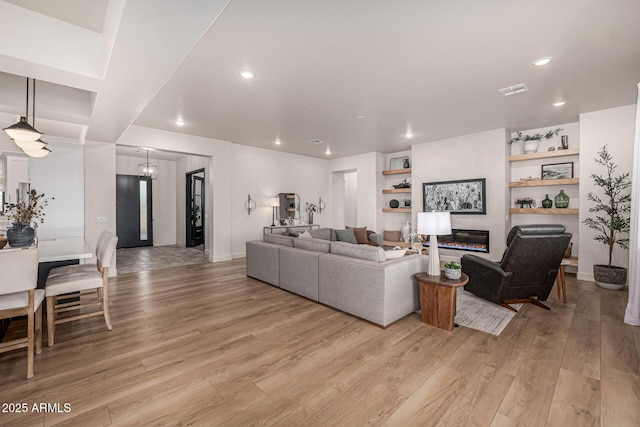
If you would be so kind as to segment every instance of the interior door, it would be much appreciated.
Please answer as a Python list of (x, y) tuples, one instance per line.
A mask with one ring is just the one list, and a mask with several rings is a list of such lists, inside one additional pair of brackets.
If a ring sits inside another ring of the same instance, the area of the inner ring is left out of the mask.
[(187, 221), (186, 246), (191, 247), (203, 245), (204, 241), (205, 196), (204, 170), (198, 170), (186, 174), (187, 192), (187, 210), (186, 215)]
[(116, 175), (116, 229), (118, 237), (118, 248), (123, 248), (147, 246), (153, 246), (153, 233), (152, 194), (152, 180), (148, 178), (144, 178), (130, 175)]

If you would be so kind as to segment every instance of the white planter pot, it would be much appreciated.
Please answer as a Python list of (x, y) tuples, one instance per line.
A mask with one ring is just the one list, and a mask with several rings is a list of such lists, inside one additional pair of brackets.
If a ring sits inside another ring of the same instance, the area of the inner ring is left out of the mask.
[(535, 153), (538, 151), (539, 145), (539, 141), (537, 140), (528, 140), (530, 141), (523, 142), (523, 149), (525, 154)]
[(444, 273), (445, 271), (445, 276), (450, 279), (460, 279), (461, 277), (461, 269), (449, 269), (445, 268)]

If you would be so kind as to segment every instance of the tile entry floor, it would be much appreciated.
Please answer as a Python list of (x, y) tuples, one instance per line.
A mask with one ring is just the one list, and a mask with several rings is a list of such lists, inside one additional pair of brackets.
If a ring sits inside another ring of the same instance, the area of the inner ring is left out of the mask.
[(117, 250), (117, 265), (118, 275), (130, 273), (161, 269), (178, 266), (204, 263), (208, 262), (208, 255), (204, 253), (204, 249), (202, 245), (197, 247), (185, 248), (179, 247), (175, 245), (169, 245), (165, 246), (146, 247), (130, 248), (122, 248)]

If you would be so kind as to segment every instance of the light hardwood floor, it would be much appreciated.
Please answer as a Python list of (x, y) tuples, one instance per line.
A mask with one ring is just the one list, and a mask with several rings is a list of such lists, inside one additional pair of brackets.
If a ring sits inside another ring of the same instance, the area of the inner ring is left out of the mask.
[[(111, 313), (114, 329), (109, 333), (100, 317), (58, 326), (55, 345), (35, 358), (35, 378), (26, 381), (25, 351), (4, 354), (0, 359), (0, 404), (27, 403), (28, 413), (0, 413), (1, 426), (102, 425), (217, 425), (346, 426), (375, 425), (402, 426), (598, 426), (640, 426), (639, 329), (622, 323), (627, 292), (606, 291), (568, 275), (568, 304), (561, 304), (553, 289), (549, 312), (527, 304), (499, 337), (462, 327), (449, 333), (420, 323), (420, 316), (414, 313), (384, 330), (356, 318), (246, 277), (244, 259), (229, 262), (182, 267), (122, 275), (111, 281)], [(61, 404), (61, 412), (32, 412), (33, 403)], [(10, 334), (25, 326), (15, 321)], [(70, 404), (70, 412), (64, 412), (64, 403)]]

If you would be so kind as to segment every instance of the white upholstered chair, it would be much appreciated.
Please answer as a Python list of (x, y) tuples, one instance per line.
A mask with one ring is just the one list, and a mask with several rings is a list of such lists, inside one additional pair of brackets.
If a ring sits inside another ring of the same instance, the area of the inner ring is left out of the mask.
[(25, 248), (23, 249), (5, 249), (0, 252), (0, 273), (2, 280), (0, 287), (0, 319), (5, 319), (23, 316), (27, 316), (27, 337), (14, 339), (0, 343), (0, 353), (23, 348), (27, 348), (27, 378), (32, 378), (34, 374), (34, 348), (36, 354), (40, 354), (42, 350), (42, 313), (41, 308), (44, 297), (44, 289), (35, 289), (37, 285), (38, 263), (38, 255), (37, 248)]
[[(58, 274), (52, 270), (53, 274), (48, 275), (45, 286), (47, 313), (48, 346), (54, 345), (54, 338), (56, 325), (99, 315), (104, 317), (108, 330), (112, 330), (111, 320), (109, 315), (108, 276), (109, 268), (114, 261), (118, 237), (111, 233), (107, 233), (102, 244), (102, 250), (97, 262), (100, 270), (91, 271), (67, 272)], [(99, 307), (96, 311), (85, 311), (85, 307)], [(67, 300), (58, 304), (58, 297), (63, 297)], [(80, 313), (67, 315), (68, 313), (83, 309)]]
[(106, 244), (107, 236), (111, 234), (109, 231), (102, 231), (98, 238), (95, 254), (96, 254), (96, 264), (77, 264), (57, 267), (50, 270), (47, 277), (52, 277), (64, 274), (73, 273), (80, 273), (100, 271), (100, 260)]

